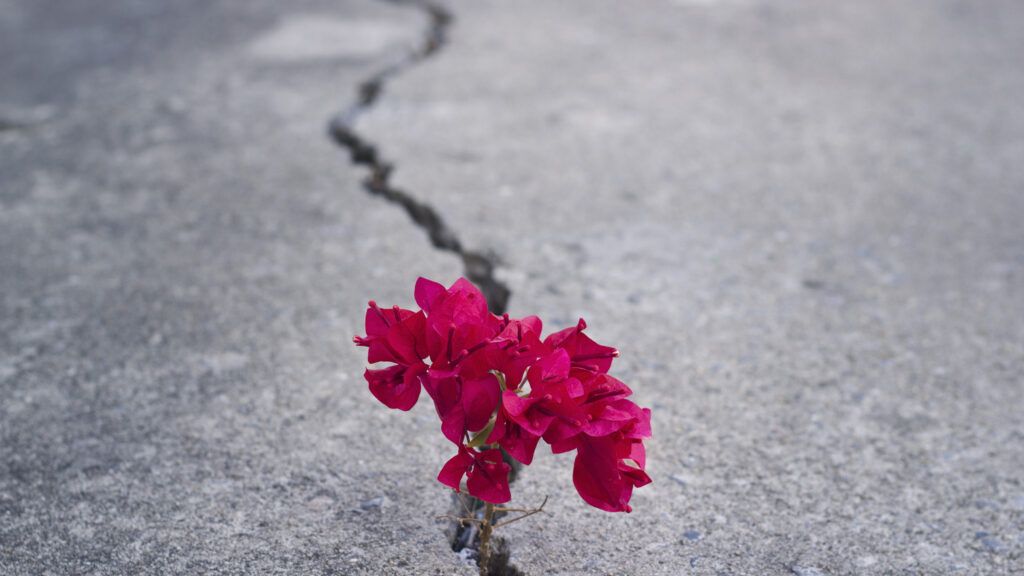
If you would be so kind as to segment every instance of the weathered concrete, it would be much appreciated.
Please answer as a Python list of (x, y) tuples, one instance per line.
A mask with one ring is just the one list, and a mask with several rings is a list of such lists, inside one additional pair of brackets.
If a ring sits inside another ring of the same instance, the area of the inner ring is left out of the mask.
[[(396, 161), (395, 184), (433, 205), (472, 250), (494, 248), (504, 261), (514, 314), (539, 313), (553, 329), (585, 315), (595, 337), (623, 350), (616, 371), (655, 412), (649, 466), (656, 483), (636, 492), (632, 515), (611, 515), (587, 508), (572, 490), (570, 460), (543, 454), (512, 486), (516, 502), (528, 506), (551, 494), (549, 513), (506, 528), (515, 565), (531, 574), (1015, 574), (1024, 567), (1024, 255), (1024, 114), (1019, 95), (1024, 92), (1024, 11), (1016, 2), (770, 2), (746, 0), (504, 2), (459, 0), (449, 48), (398, 77), (357, 128)], [(446, 493), (432, 478), (448, 449), (426, 402), (407, 415), (385, 411), (364, 391), (361, 355), (349, 345), (367, 298), (406, 304), (416, 275), (450, 280), (462, 271), (455, 258), (435, 252), (397, 207), (365, 196), (345, 155), (323, 134), (327, 120), (351, 101), (357, 82), (414, 46), (426, 22), (416, 9), (364, 1), (114, 3), (0, 1), (0, 418), (0, 574), (224, 573), (471, 573), (447, 548), (434, 515), (448, 511)]]
[(475, 247), (494, 247), (507, 263), (504, 275), (513, 284), (512, 313), (540, 312), (551, 325), (566, 326), (583, 314), (596, 337), (623, 350), (618, 372), (655, 411), (649, 462), (656, 484), (636, 492), (634, 514), (614, 516), (587, 508), (573, 492), (569, 458), (541, 458), (512, 488), (519, 504), (530, 505), (550, 493), (552, 515), (508, 527), (515, 564), (536, 573), (739, 574), (1024, 574), (1024, 226), (1024, 104), (1024, 10), (1017, 2), (541, 2), (517, 3), (467, 1), (451, 5), (459, 20), (448, 52), (398, 79), (364, 126), (399, 161), (394, 180), (432, 202)]
[(434, 516), (447, 510), (447, 493), (429, 474), (448, 449), (435, 435), (428, 406), (401, 420), (372, 405), (361, 380), (362, 359), (349, 340), (359, 328), (367, 298), (410, 302), (411, 279), (419, 274), (453, 276), (460, 270), (452, 258), (435, 253), (403, 214), (361, 192), (358, 172), (325, 136), (326, 120), (353, 99), (356, 82), (418, 41), (425, 22), (417, 12), (373, 2), (44, 2), (4, 2), (0, 14), (0, 111), (16, 125), (0, 133), (0, 575), (103, 574), (305, 574), (470, 573), (449, 550)]

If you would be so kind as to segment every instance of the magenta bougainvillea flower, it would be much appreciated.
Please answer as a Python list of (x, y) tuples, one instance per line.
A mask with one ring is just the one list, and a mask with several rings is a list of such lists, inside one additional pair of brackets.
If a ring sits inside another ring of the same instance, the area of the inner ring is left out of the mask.
[(489, 313), (483, 294), (467, 280), (459, 279), (450, 288), (420, 277), (413, 292), (420, 311), (380, 307), (371, 300), (365, 319), (366, 336), (356, 336), (355, 344), (368, 348), (368, 363), (390, 363), (386, 368), (366, 370), (365, 376), (372, 394), (389, 408), (410, 411), (425, 388), (439, 416), (443, 435), (456, 446), (456, 454), (442, 467), (437, 480), (458, 491), (464, 478), (468, 493), (486, 502), (503, 503), (510, 500), (509, 475), (511, 468), (503, 459), (502, 450), (523, 465), (531, 464), (539, 440), (545, 441), (555, 454), (576, 451), (572, 482), (585, 502), (605, 511), (631, 511), (629, 504), (633, 489), (652, 482), (645, 470), (646, 461), (643, 440), (651, 436), (650, 409), (640, 407), (628, 399), (633, 391), (608, 373), (617, 350), (596, 343), (584, 333), (585, 321), (542, 338), (542, 322), (535, 316), (518, 319)]

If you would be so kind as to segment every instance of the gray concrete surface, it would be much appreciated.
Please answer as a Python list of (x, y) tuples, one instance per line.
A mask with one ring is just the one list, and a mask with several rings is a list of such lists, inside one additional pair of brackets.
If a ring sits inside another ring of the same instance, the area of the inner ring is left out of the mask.
[(324, 2), (32, 2), (5, 2), (0, 13), (0, 103), (8, 118), (46, 110), (46, 120), (0, 133), (0, 559), (3, 576), (170, 574), (324, 574), (453, 573), (461, 569), (433, 517), (447, 510), (447, 495), (428, 473), (447, 449), (425, 433), (434, 423), (424, 411), (402, 420), (373, 407), (361, 381), (362, 358), (351, 344), (368, 297), (406, 301), (415, 275), (455, 276), (454, 261), (431, 250), (404, 215), (358, 190), (359, 175), (325, 135), (326, 120), (350, 101), (358, 80), (417, 41), (424, 21), (417, 13), (370, 1)]
[[(636, 492), (631, 515), (611, 515), (586, 507), (572, 489), (570, 460), (542, 453), (513, 486), (515, 502), (528, 507), (550, 494), (549, 513), (506, 528), (514, 564), (529, 574), (1012, 574), (1024, 572), (1024, 169), (1024, 5), (1007, 1), (769, 2), (752, 0), (534, 1), (458, 0), (449, 4), (457, 19), (445, 51), (394, 79), (359, 129), (398, 163), (393, 182), (434, 206), (470, 246), (500, 254), (515, 314), (539, 313), (551, 329), (585, 315), (596, 338), (623, 351), (616, 372), (654, 412), (648, 464), (655, 483)], [(447, 511), (447, 496), (432, 477), (448, 449), (425, 402), (408, 415), (385, 411), (363, 388), (361, 356), (348, 345), (367, 298), (407, 304), (417, 274), (450, 281), (461, 271), (452, 257), (434, 252), (400, 211), (359, 191), (359, 174), (323, 134), (326, 119), (350, 101), (357, 81), (414, 43), (425, 21), (413, 9), (372, 2), (38, 2), (0, 1), (0, 288), (0, 574), (285, 574), (472, 573), (450, 553), (434, 515)]]
[(494, 248), (506, 261), (514, 314), (538, 312), (551, 324), (568, 325), (584, 314), (598, 340), (620, 347), (619, 374), (654, 411), (649, 464), (655, 484), (637, 491), (632, 515), (611, 516), (585, 508), (574, 494), (566, 458), (540, 458), (512, 488), (523, 505), (552, 494), (550, 516), (508, 527), (515, 563), (536, 573), (741, 574), (1024, 574), (1024, 186), (1024, 6), (1017, 2), (560, 2), (466, 1), (451, 4), (459, 19), (449, 51), (398, 79), (364, 126), (399, 159), (394, 180), (432, 202), (473, 245)]

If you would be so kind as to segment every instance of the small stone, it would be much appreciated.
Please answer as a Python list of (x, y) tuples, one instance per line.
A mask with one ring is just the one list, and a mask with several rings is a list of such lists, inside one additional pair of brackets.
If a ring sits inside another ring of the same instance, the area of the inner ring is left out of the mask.
[(463, 548), (457, 552), (457, 555), (462, 562), (468, 565), (472, 566), (476, 566), (477, 552), (470, 548)]
[(975, 507), (979, 509), (999, 509), (999, 504), (993, 500), (987, 499), (976, 499), (974, 502)]
[(791, 568), (791, 572), (797, 576), (826, 576), (826, 573), (814, 567), (806, 567), (795, 565)]
[(1000, 541), (993, 537), (985, 537), (981, 539), (982, 545), (990, 552), (996, 553), (1000, 553), (1005, 551), (1006, 549), (1005, 545)]
[(675, 474), (671, 476), (671, 479), (677, 483), (682, 486), (686, 486), (688, 483), (685, 477), (679, 474)]
[(701, 532), (694, 530), (689, 530), (683, 533), (683, 537), (687, 540), (693, 542), (699, 541), (701, 538)]
[(378, 510), (382, 509), (386, 503), (386, 498), (383, 496), (379, 496), (365, 501), (360, 504), (360, 508), (365, 511), (369, 511)]
[(669, 542), (655, 542), (648, 545), (644, 548), (645, 552), (655, 552), (659, 550), (664, 549), (672, 544)]
[(878, 561), (876, 557), (871, 555), (859, 557), (856, 561), (857, 566), (863, 568), (867, 568), (875, 565)]

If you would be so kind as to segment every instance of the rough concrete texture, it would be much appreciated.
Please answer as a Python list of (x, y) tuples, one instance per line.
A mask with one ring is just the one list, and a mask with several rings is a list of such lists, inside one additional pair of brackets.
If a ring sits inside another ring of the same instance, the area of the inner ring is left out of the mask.
[[(550, 494), (549, 512), (503, 529), (517, 567), (529, 574), (1014, 574), (1024, 572), (1024, 170), (1024, 5), (1008, 1), (770, 2), (754, 0), (530, 1), (459, 0), (450, 46), (396, 78), (357, 128), (398, 164), (392, 181), (438, 210), (467, 245), (500, 254), (515, 314), (539, 313), (552, 329), (586, 316), (596, 339), (622, 349), (616, 372), (655, 413), (648, 464), (655, 483), (636, 492), (629, 516), (588, 509), (571, 486), (571, 459), (541, 453), (513, 486), (514, 503), (529, 507)], [(450, 281), (461, 272), (453, 257), (435, 252), (399, 209), (359, 191), (360, 172), (323, 134), (328, 118), (351, 102), (357, 81), (407, 52), (426, 24), (416, 8), (361, 1), (75, 2), (0, 0), (0, 495), (0, 574), (286, 574), (473, 573), (450, 552), (434, 516), (448, 511), (448, 496), (432, 478), (448, 451), (427, 402), (407, 414), (386, 411), (364, 390), (361, 355), (348, 344), (368, 297), (407, 305), (416, 275)]]
[[(459, 269), (451, 258), (435, 253), (402, 213), (363, 194), (348, 160), (325, 136), (326, 120), (352, 100), (357, 80), (418, 42), (425, 19), (417, 13), (370, 1), (322, 2), (31, 2), (5, 3), (0, 13), (0, 90), (5, 118), (17, 120), (36, 108), (48, 110), (48, 118), (0, 132), (0, 289), (0, 572), (3, 576), (166, 574), (309, 574), (468, 573), (443, 540), (435, 515), (447, 512), (447, 494), (429, 474), (448, 449), (435, 438), (428, 406), (403, 420), (373, 406), (361, 380), (363, 360), (351, 344), (369, 297), (406, 302), (415, 275), (455, 276)], [(374, 30), (373, 51), (361, 35), (349, 43), (349, 30)], [(297, 42), (307, 28), (314, 45)]]
[(450, 5), (459, 19), (447, 52), (399, 78), (363, 126), (399, 161), (394, 180), (432, 203), (473, 246), (494, 248), (506, 260), (514, 314), (539, 313), (554, 328), (586, 316), (597, 339), (621, 348), (618, 373), (655, 412), (649, 459), (655, 484), (637, 491), (632, 515), (609, 515), (586, 507), (572, 491), (570, 458), (545, 457), (525, 471), (512, 489), (519, 504), (528, 506), (551, 494), (550, 515), (508, 527), (513, 562), (532, 573), (751, 574), (1024, 574), (1024, 200), (1024, 67), (1024, 6), (1017, 2), (558, 2), (465, 1)]

